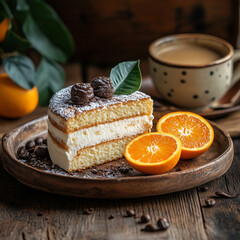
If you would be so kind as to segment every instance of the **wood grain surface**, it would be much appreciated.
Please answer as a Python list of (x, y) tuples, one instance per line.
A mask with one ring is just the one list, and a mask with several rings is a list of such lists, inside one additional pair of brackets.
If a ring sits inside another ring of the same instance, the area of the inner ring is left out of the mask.
[[(33, 240), (37, 239), (44, 240), (63, 239), (67, 240), (74, 239), (83, 239), (96, 240), (115, 239), (119, 240), (126, 239), (136, 240), (155, 239), (183, 240), (194, 239), (198, 240), (207, 239), (229, 239), (231, 240), (240, 239), (240, 221), (239, 216), (240, 196), (231, 199), (219, 198), (215, 198), (216, 204), (210, 208), (205, 208), (205, 199), (214, 196), (216, 190), (222, 190), (231, 194), (240, 193), (240, 140), (238, 137), (233, 140), (235, 152), (233, 164), (226, 174), (219, 178), (211, 182), (204, 185), (209, 189), (205, 192), (201, 192), (196, 188), (176, 193), (153, 197), (149, 197), (137, 199), (118, 199), (106, 200), (82, 199), (71, 197), (60, 196), (43, 192), (27, 187), (16, 180), (5, 171), (0, 162), (0, 239), (3, 240)], [(138, 216), (144, 213), (149, 213), (152, 217), (151, 222), (154, 224), (159, 217), (164, 217), (169, 220), (170, 226), (168, 230), (161, 232), (144, 232), (140, 230), (146, 225), (138, 223), (139, 218), (125, 218), (125, 212), (128, 209), (134, 209)], [(30, 120), (46, 114), (46, 108), (39, 108), (36, 111), (29, 115), (20, 119), (12, 120), (0, 118), (0, 134), (6, 133), (15, 127)], [(72, 82), (79, 78), (80, 67), (71, 68)], [(91, 215), (84, 215), (83, 210), (88, 207), (93, 207), (96, 211)], [(237, 126), (238, 124), (237, 117), (238, 113), (233, 114)], [(226, 122), (229, 116), (225, 118), (219, 119), (218, 121)], [(108, 218), (113, 215), (113, 219)]]

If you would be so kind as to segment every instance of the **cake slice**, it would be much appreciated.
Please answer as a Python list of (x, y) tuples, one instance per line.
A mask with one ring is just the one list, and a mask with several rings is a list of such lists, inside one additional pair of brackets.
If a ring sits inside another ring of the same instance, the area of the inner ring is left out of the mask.
[(60, 90), (54, 95), (50, 101), (48, 113), (48, 147), (50, 156), (53, 163), (68, 171), (75, 171), (84, 169), (118, 159), (123, 157), (124, 149), (127, 143), (135, 137), (146, 132), (149, 132), (152, 126), (152, 109), (153, 102), (149, 96), (141, 92), (137, 91), (129, 95), (118, 95), (111, 98), (104, 98), (96, 97), (84, 106), (75, 105), (72, 101), (71, 96), (71, 90), (72, 86)]

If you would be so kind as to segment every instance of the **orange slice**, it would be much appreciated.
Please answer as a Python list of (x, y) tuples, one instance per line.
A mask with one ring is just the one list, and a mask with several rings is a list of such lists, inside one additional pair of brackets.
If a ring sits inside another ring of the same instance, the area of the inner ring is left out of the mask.
[(157, 125), (157, 131), (160, 132), (169, 133), (179, 138), (182, 144), (182, 148), (181, 159), (187, 159), (196, 157), (204, 153), (211, 145), (213, 141), (214, 137), (214, 133), (213, 129), (209, 123), (202, 117), (194, 113), (188, 112), (175, 112), (164, 115), (158, 122)]
[(135, 138), (126, 145), (124, 153), (125, 157), (130, 165), (137, 170), (144, 173), (151, 174), (158, 174), (166, 172), (172, 169), (176, 165), (180, 158), (181, 152), (181, 143), (179, 139), (174, 136), (170, 134), (153, 132), (154, 133), (147, 133), (139, 136)]

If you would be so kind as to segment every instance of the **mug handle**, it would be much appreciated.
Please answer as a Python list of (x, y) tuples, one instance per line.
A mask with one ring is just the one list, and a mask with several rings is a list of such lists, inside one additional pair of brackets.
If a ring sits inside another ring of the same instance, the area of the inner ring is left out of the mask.
[[(235, 84), (240, 78), (240, 65), (239, 63), (235, 69), (234, 68), (232, 80), (231, 82), (231, 86)], [(238, 61), (240, 61), (240, 49), (236, 49), (238, 50), (234, 50), (233, 60), (233, 64)]]

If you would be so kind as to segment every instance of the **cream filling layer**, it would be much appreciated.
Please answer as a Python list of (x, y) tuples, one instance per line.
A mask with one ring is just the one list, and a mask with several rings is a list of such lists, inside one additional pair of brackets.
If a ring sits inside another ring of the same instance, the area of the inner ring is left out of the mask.
[(63, 143), (68, 147), (68, 151), (70, 156), (75, 156), (77, 153), (77, 151), (83, 148), (96, 145), (105, 142), (126, 137), (128, 137), (144, 133), (152, 127), (153, 116), (143, 115), (145, 116), (139, 116), (131, 118), (124, 119), (91, 127), (82, 129), (68, 134), (58, 129), (48, 120), (48, 129), (54, 138), (59, 141)]
[(124, 153), (124, 147), (133, 137), (128, 138), (128, 137), (121, 139), (115, 140), (81, 150), (78, 155), (70, 159), (69, 154), (65, 149), (61, 147), (53, 141), (51, 136), (48, 135), (47, 139), (50, 157), (53, 163), (68, 171), (84, 169), (90, 167), (94, 165), (99, 165), (109, 161), (115, 160), (123, 157)]

